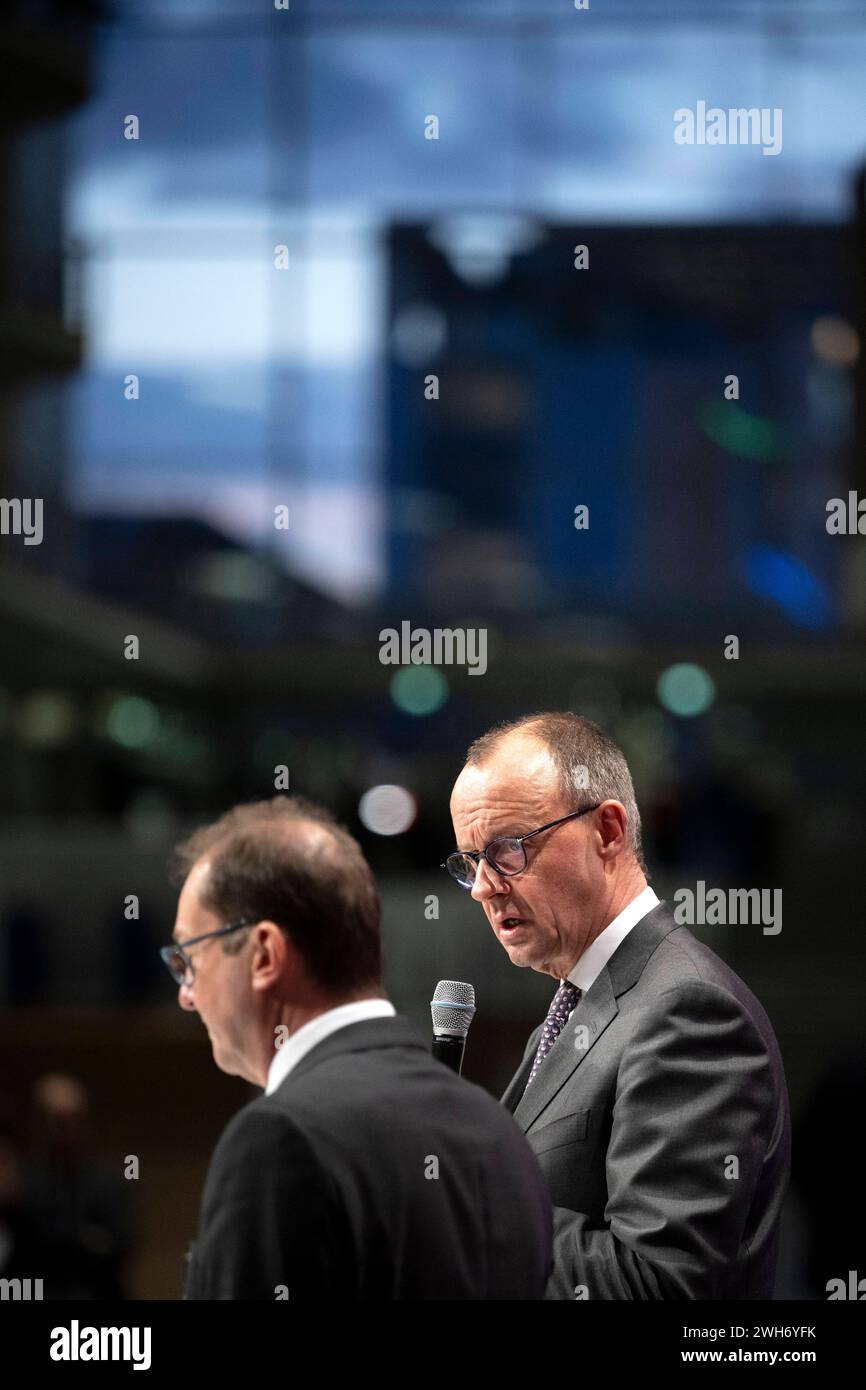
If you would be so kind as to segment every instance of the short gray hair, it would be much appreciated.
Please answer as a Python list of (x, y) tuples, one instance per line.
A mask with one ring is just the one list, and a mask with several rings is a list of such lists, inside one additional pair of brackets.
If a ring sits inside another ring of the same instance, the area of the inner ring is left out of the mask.
[(642, 848), (641, 821), (628, 764), (622, 751), (595, 723), (579, 715), (567, 712), (538, 712), (497, 724), (471, 744), (466, 754), (466, 764), (476, 766), (486, 762), (508, 735), (520, 730), (536, 736), (547, 748), (557, 768), (561, 794), (569, 808), (576, 810), (610, 799), (621, 802), (627, 814), (627, 842), (643, 872), (648, 873)]

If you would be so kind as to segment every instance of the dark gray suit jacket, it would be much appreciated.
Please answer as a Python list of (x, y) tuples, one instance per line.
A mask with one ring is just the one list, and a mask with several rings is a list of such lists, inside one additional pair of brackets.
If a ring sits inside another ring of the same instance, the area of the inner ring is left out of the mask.
[(211, 1162), (203, 1196), (198, 1239), (189, 1253), (186, 1299), (275, 1299), (282, 1288), (290, 1300), (491, 1299), (542, 1299), (552, 1264), (552, 1213), (544, 1180), (530, 1147), (510, 1115), (486, 1092), (439, 1063), (406, 1018), (382, 1017), (347, 1025), (312, 1047), (272, 1094), (257, 1098), (236, 1114), (221, 1136)]
[(556, 1299), (770, 1299), (773, 1292), (781, 1211), (790, 1171), (790, 1118), (783, 1064), (774, 1032), (762, 1006), (739, 977), (709, 948), (676, 922), (668, 905), (661, 902), (629, 932), (578, 1005), (526, 1092), (525, 1086), (542, 1028), (532, 1034), (521, 1066), (502, 1099), (528, 1137), (545, 1174), (554, 1207), (554, 1269), (545, 1297)]

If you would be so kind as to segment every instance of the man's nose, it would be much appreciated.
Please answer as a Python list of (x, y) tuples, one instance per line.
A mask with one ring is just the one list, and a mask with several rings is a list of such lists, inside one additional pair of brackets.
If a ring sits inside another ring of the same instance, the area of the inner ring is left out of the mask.
[(179, 1006), (191, 1012), (195, 1010), (195, 1005), (193, 996), (192, 983), (183, 982), (179, 987), (178, 998)]
[(490, 897), (506, 890), (506, 878), (493, 869), (487, 860), (483, 858), (479, 860), (474, 884), (471, 890), (471, 895), (477, 902), (482, 902)]

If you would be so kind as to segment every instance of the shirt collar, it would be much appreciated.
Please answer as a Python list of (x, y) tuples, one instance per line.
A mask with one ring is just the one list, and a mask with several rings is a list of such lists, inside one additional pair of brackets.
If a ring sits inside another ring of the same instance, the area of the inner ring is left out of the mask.
[(265, 1094), (272, 1094), (306, 1053), (331, 1034), (348, 1025), (369, 1019), (396, 1015), (396, 1010), (389, 1000), (379, 998), (362, 1000), (339, 1006), (318, 1015), (289, 1036), (277, 1049), (269, 1066)]
[(586, 993), (629, 931), (660, 902), (653, 889), (648, 885), (625, 907), (585, 950), (568, 976), (568, 980)]

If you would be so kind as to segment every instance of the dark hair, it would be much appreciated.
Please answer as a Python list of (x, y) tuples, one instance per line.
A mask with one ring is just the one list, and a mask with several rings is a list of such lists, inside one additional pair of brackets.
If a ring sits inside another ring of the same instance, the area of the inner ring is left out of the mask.
[[(227, 922), (271, 920), (280, 926), (296, 947), (312, 982), (329, 994), (346, 997), (368, 988), (382, 989), (381, 919), (380, 900), (373, 876), (357, 841), (321, 807), (300, 797), (277, 796), (272, 799), (238, 805), (176, 846), (171, 867), (173, 881), (183, 883), (195, 863), (206, 857), (211, 864), (201, 896), (202, 904)], [(240, 950), (248, 934), (239, 931), (223, 939), (221, 945), (229, 954)], [(321, 827), (325, 834), (296, 833), (311, 826)]]
[(467, 751), (466, 764), (477, 765), (486, 762), (506, 736), (519, 730), (536, 735), (547, 748), (557, 768), (561, 795), (568, 809), (575, 810), (609, 799), (620, 801), (626, 809), (628, 843), (641, 869), (647, 873), (641, 842), (641, 822), (630, 772), (624, 755), (619, 747), (592, 721), (569, 711), (561, 712), (539, 712), (498, 724), (474, 741)]

